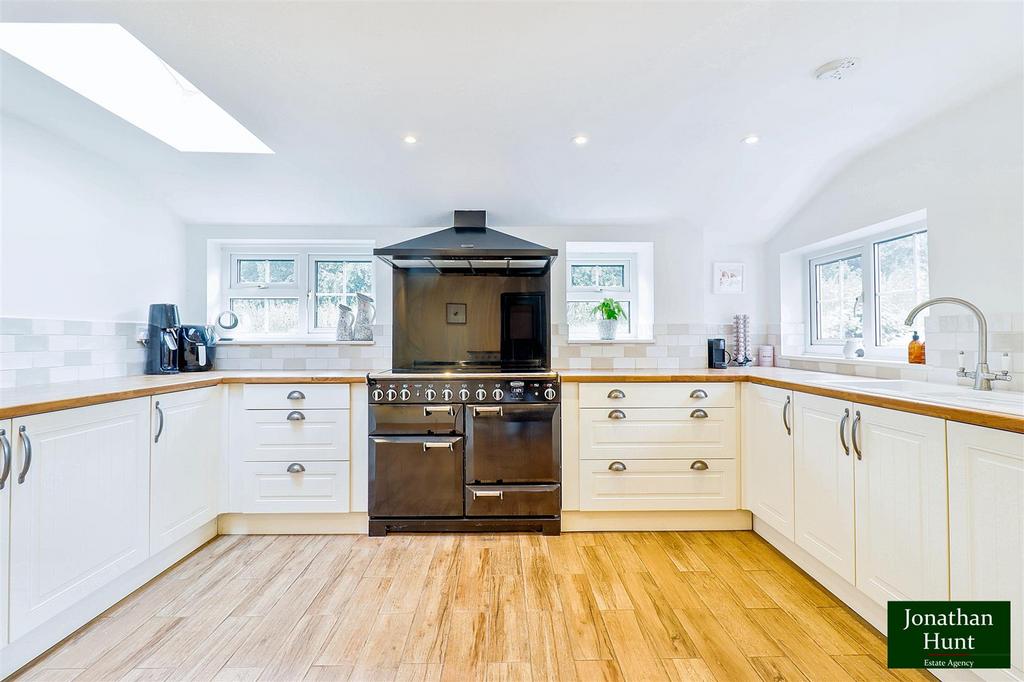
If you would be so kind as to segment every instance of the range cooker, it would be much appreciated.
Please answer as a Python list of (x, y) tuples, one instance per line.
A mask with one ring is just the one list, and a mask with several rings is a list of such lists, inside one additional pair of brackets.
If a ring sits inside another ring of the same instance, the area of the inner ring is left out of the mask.
[(390, 371), (369, 375), (369, 535), (406, 531), (508, 531), (537, 530), (556, 535), (560, 529), (561, 490), (560, 429), (560, 381), (555, 372), (507, 373), (398, 373)]

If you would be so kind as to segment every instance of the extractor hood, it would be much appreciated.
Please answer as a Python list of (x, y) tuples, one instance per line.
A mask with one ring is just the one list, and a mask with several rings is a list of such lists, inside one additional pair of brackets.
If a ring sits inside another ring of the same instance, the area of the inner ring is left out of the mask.
[(375, 250), (374, 254), (395, 268), (432, 270), (445, 274), (543, 274), (549, 271), (551, 263), (558, 254), (556, 250), (486, 227), (486, 212), (482, 210), (455, 210), (453, 227)]

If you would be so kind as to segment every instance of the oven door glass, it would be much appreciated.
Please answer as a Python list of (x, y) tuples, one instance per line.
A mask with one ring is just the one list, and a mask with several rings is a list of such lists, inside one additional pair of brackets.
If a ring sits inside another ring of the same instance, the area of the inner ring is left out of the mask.
[(369, 516), (374, 517), (446, 517), (463, 515), (463, 469), (464, 439), (460, 436), (371, 436), (369, 440)]
[(466, 405), (466, 436), (467, 442), (466, 483), (533, 483), (560, 482), (560, 406), (556, 404), (503, 404), (499, 405)]

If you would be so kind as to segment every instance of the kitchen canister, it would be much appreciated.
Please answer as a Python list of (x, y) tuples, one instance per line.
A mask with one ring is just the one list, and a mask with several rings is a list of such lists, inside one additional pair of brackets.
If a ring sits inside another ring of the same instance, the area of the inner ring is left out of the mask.
[(770, 367), (774, 365), (774, 347), (770, 345), (762, 345), (758, 347), (758, 366)]

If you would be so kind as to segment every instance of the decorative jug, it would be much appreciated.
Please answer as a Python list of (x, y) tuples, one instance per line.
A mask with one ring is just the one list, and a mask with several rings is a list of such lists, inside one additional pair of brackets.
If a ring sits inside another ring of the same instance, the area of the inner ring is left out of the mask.
[(357, 305), (355, 321), (353, 333), (353, 339), (357, 341), (369, 341), (373, 340), (373, 325), (375, 318), (375, 311), (374, 300), (370, 297), (363, 294), (356, 294), (357, 298)]
[(338, 304), (338, 320), (336, 330), (336, 340), (341, 341), (349, 341), (354, 340), (354, 327), (356, 316), (352, 309), (346, 305), (342, 304)]

